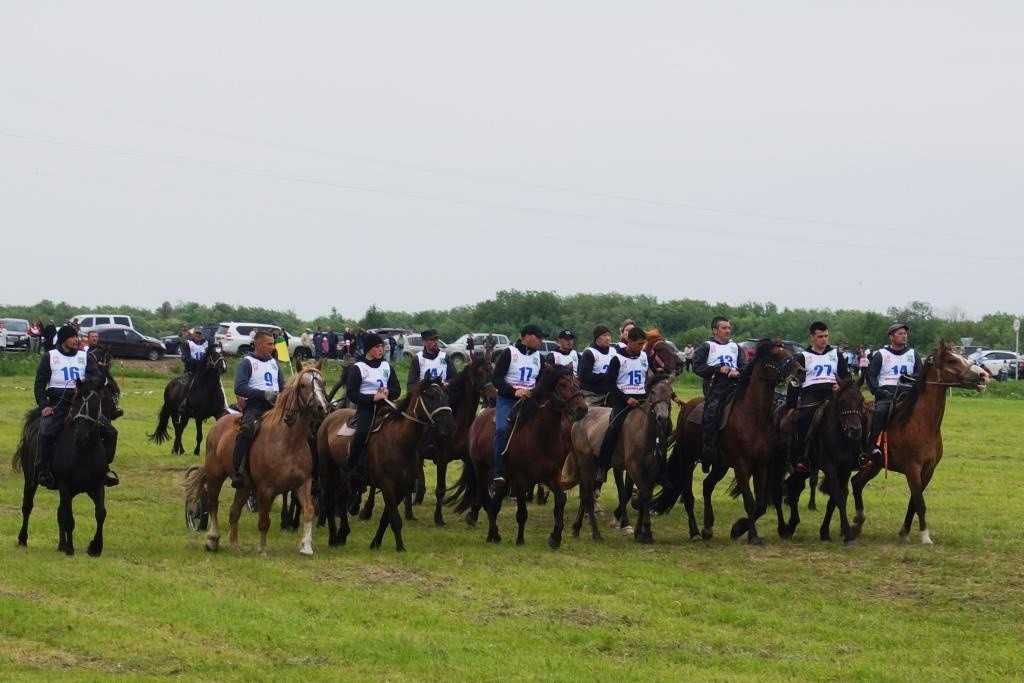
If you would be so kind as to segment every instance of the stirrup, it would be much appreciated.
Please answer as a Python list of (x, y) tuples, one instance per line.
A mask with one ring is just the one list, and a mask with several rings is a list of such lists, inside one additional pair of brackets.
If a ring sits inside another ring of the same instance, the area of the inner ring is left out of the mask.
[(118, 475), (112, 470), (108, 470), (105, 476), (105, 486), (110, 487), (116, 486), (120, 483)]

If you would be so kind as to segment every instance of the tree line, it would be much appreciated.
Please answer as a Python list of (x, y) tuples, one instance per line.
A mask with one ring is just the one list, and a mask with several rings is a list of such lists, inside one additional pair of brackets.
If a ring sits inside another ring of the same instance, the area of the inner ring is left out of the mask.
[[(847, 342), (854, 347), (861, 344), (876, 348), (886, 341), (885, 330), (894, 320), (910, 324), (913, 344), (924, 351), (939, 337), (958, 343), (962, 337), (972, 337), (974, 344), (994, 348), (1014, 349), (1013, 314), (993, 312), (974, 322), (961, 314), (939, 315), (929, 303), (918, 301), (888, 308), (885, 312), (819, 308), (778, 308), (775, 304), (754, 302), (733, 305), (690, 299), (659, 300), (654, 296), (611, 293), (583, 293), (564, 296), (545, 291), (502, 290), (493, 299), (449, 309), (412, 312), (382, 310), (372, 305), (359, 320), (346, 319), (334, 309), (311, 320), (300, 319), (294, 312), (217, 303), (208, 306), (194, 302), (163, 303), (155, 309), (106, 305), (89, 307), (88, 311), (128, 313), (141, 333), (157, 336), (176, 333), (181, 326), (232, 321), (268, 322), (276, 324), (294, 334), (319, 325), (339, 331), (347, 327), (402, 327), (417, 331), (430, 327), (436, 328), (443, 340), (452, 340), (467, 332), (499, 332), (515, 338), (523, 323), (536, 322), (554, 337), (563, 328), (575, 331), (579, 347), (589, 344), (592, 329), (600, 323), (615, 329), (628, 318), (645, 328), (657, 328), (680, 347), (707, 339), (711, 318), (720, 314), (731, 320), (735, 339), (770, 335), (805, 342), (809, 323), (821, 319), (829, 325), (833, 344)], [(60, 322), (87, 309), (66, 303), (44, 300), (29, 306), (3, 306), (4, 316)]]

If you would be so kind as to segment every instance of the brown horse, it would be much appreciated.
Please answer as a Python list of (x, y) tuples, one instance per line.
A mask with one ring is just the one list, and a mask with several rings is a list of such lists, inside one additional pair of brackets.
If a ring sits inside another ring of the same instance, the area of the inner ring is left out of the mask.
[[(902, 473), (906, 477), (910, 493), (905, 519), (899, 533), (901, 538), (906, 539), (909, 535), (914, 515), (918, 515), (921, 544), (932, 545), (926, 522), (926, 508), (923, 494), (943, 454), (941, 425), (946, 403), (946, 387), (958, 387), (983, 391), (986, 387), (987, 377), (981, 370), (953, 351), (950, 343), (940, 340), (936, 348), (923, 363), (906, 400), (895, 408), (887, 428), (888, 448), (887, 469)], [(852, 485), (855, 504), (854, 531), (859, 534), (864, 521), (863, 490), (867, 483), (881, 471), (882, 465), (873, 463), (853, 476)]]
[[(406, 550), (401, 536), (402, 522), (398, 507), (399, 501), (412, 492), (422, 468), (418, 449), (425, 430), (435, 425), (441, 439), (447, 438), (455, 426), (445, 387), (434, 377), (416, 384), (407, 396), (396, 404), (377, 432), (371, 434), (365, 446), (363, 464), (368, 483), (381, 491), (385, 502), (378, 529), (370, 545), (370, 549), (379, 549), (389, 522), (396, 541), (396, 551)], [(337, 524), (338, 510), (345, 511), (354, 492), (346, 485), (342, 485), (340, 468), (347, 460), (352, 435), (342, 428), (356, 410), (343, 408), (330, 414), (317, 431), (317, 443), (323, 499), (322, 507), (326, 514), (329, 531), (329, 545), (344, 545), (350, 530), (347, 517), (343, 511)]]
[[(653, 542), (650, 519), (651, 498), (663, 466), (665, 449), (671, 428), (670, 416), (673, 396), (673, 374), (650, 373), (648, 380), (648, 397), (642, 405), (625, 413), (620, 442), (616, 447), (611, 463), (616, 485), (618, 504), (614, 514), (620, 529), (629, 529), (628, 509), (634, 486), (637, 490), (638, 522), (634, 532), (635, 539), (643, 544)], [(573, 536), (579, 536), (585, 514), (590, 519), (592, 539), (601, 540), (596, 520), (594, 495), (596, 462), (604, 436), (609, 424), (610, 408), (591, 407), (586, 417), (572, 425), (571, 436), (572, 451), (562, 473), (562, 485), (566, 490), (579, 483), (580, 505), (572, 529)]]
[(667, 339), (663, 337), (658, 329), (653, 328), (646, 331), (646, 338), (643, 350), (649, 360), (651, 370), (657, 373), (678, 373), (680, 369), (680, 361), (675, 349)]
[[(823, 540), (831, 540), (829, 527), (833, 513), (838, 509), (843, 540), (848, 544), (854, 541), (855, 535), (849, 523), (846, 505), (849, 479), (864, 445), (865, 403), (857, 382), (850, 377), (839, 382), (831, 399), (823, 406), (820, 421), (809, 443), (810, 460), (813, 467), (824, 475), (823, 490), (830, 496), (818, 535)], [(790, 508), (789, 521), (784, 520), (781, 491), (781, 465), (785, 460), (795, 425), (796, 410), (789, 410), (782, 415), (779, 422), (775, 459), (778, 473), (773, 479), (773, 499), (778, 520), (778, 532), (781, 538), (792, 538), (800, 521), (798, 502), (810, 473), (793, 473), (786, 479), (786, 500)]]
[[(259, 431), (251, 446), (246, 462), (243, 486), (236, 490), (229, 514), (229, 541), (232, 548), (238, 549), (238, 522), (242, 508), (253, 489), (256, 495), (260, 539), (258, 549), (262, 553), (266, 553), (266, 538), (270, 523), (270, 508), (276, 495), (289, 491), (296, 491), (303, 511), (303, 533), (299, 552), (304, 555), (313, 555), (312, 534), (314, 511), (311, 494), (313, 460), (307, 440), (310, 427), (322, 421), (327, 411), (327, 402), (321, 370), (322, 362), (304, 369), (296, 359), (297, 373), (280, 393), (274, 407), (261, 418)], [(235, 413), (220, 418), (211, 429), (206, 439), (206, 458), (204, 466), (190, 469), (186, 475), (186, 505), (206, 495), (210, 521), (205, 546), (208, 550), (215, 551), (219, 548), (220, 531), (218, 522), (219, 496), (224, 481), (233, 471), (233, 451), (241, 417)]]
[(552, 549), (560, 546), (564, 524), (565, 492), (559, 485), (559, 475), (569, 449), (564, 419), (579, 420), (587, 413), (587, 406), (571, 366), (544, 365), (531, 398), (520, 402), (519, 410), (529, 412), (510, 432), (506, 455), (506, 483), (498, 486), (490, 497), (487, 490), (493, 458), (494, 409), (483, 410), (476, 418), (470, 431), (470, 458), (473, 467), (466, 466), (456, 492), (450, 500), (456, 504), (456, 513), (472, 507), (466, 521), (474, 523), (480, 505), (486, 504), (489, 521), (487, 542), (498, 543), (501, 539), (496, 523), (503, 499), (510, 491), (517, 499), (518, 544), (524, 543), (524, 530), (528, 514), (526, 502), (527, 493), (535, 484), (544, 484), (554, 492), (555, 502), (553, 511), (555, 524), (547, 542)]
[[(709, 539), (713, 536), (714, 514), (711, 500), (714, 489), (730, 467), (734, 469), (735, 480), (729, 491), (732, 496), (742, 496), (746, 515), (733, 524), (730, 535), (734, 539), (746, 533), (750, 544), (761, 546), (763, 542), (756, 529), (756, 520), (766, 511), (769, 497), (768, 485), (773, 446), (772, 413), (775, 393), (773, 387), (785, 378), (792, 364), (792, 356), (780, 341), (761, 339), (754, 356), (745, 366), (727, 422), (721, 434), (719, 446), (723, 458), (716, 461), (703, 483), (704, 527), (698, 531), (694, 513), (694, 499), (692, 490), (693, 470), (702, 450), (701, 422), (691, 419), (698, 408), (702, 408), (703, 398), (692, 399), (682, 408), (675, 431), (675, 445), (667, 466), (666, 485), (652, 503), (653, 510), (659, 514), (667, 512), (681, 496), (687, 511), (691, 540)], [(749, 484), (752, 478), (754, 483), (753, 492)]]

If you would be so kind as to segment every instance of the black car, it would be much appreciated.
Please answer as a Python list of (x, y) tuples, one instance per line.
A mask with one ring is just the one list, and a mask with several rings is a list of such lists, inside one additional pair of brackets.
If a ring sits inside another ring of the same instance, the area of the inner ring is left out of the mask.
[(126, 326), (112, 324), (93, 327), (90, 331), (98, 331), (100, 344), (114, 357), (133, 358), (141, 358), (155, 361), (165, 356), (165, 348), (160, 341), (142, 335), (133, 329)]

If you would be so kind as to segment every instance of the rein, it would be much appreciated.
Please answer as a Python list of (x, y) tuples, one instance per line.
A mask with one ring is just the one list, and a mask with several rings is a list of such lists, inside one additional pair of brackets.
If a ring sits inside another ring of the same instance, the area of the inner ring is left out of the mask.
[[(432, 411), (428, 409), (424, 401), (421, 393), (414, 404), (411, 414), (407, 411), (399, 411), (397, 404), (388, 399), (383, 399), (393, 410), (404, 418), (422, 425), (435, 424), (435, 417), (438, 413), (446, 411), (450, 413), (453, 411), (449, 405), (443, 405), (439, 406)], [(426, 421), (420, 419), (416, 417), (416, 412), (421, 406), (426, 417)]]
[(88, 414), (88, 401), (93, 395), (97, 395), (96, 390), (90, 390), (88, 394), (84, 397), (77, 413), (71, 418), (72, 422), (80, 420), (84, 420), (99, 425), (100, 423), (99, 419)]

